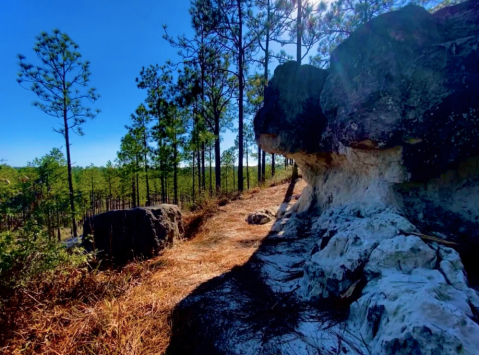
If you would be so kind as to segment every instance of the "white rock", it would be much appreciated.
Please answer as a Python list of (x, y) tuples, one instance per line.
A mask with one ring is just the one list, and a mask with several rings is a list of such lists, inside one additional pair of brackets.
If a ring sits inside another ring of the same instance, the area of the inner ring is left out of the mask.
[(365, 268), (366, 274), (372, 275), (379, 273), (385, 268), (393, 268), (399, 270), (404, 273), (411, 273), (412, 270), (419, 267), (432, 268), (436, 265), (436, 255), (435, 251), (422, 241), (419, 237), (399, 235), (393, 238), (382, 241), (373, 251)]

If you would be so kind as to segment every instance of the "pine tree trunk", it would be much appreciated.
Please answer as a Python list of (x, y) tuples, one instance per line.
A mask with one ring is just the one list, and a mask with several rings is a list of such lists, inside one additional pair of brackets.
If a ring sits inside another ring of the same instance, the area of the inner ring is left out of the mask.
[[(146, 186), (146, 206), (150, 206), (151, 205), (150, 196), (149, 182), (148, 171), (147, 153), (145, 152), (144, 157), (145, 161), (145, 168)], [(144, 140), (145, 151), (146, 151), (147, 147), (146, 136)]]
[(160, 170), (159, 172), (160, 176), (161, 194), (161, 202), (164, 203), (165, 203), (166, 199), (165, 183), (164, 168), (164, 164), (163, 159), (161, 156), (161, 151), (162, 147), (160, 147), (160, 151), (159, 166)]
[(232, 169), (233, 175), (232, 173), (233, 179), (233, 191), (235, 186), (236, 186), (235, 175), (235, 165), (233, 160)]
[(258, 186), (259, 186), (261, 182), (262, 166), (261, 162), (262, 160), (262, 152), (260, 147), (258, 144), (258, 170), (257, 174)]
[(114, 209), (114, 205), (112, 208), (112, 199), (111, 182), (111, 178), (109, 175), (108, 179), (109, 185), (109, 197), (108, 210)]
[(93, 215), (95, 215), (94, 197), (94, 188), (93, 175), (92, 174), (90, 181), (91, 179), (90, 201), (90, 210), (91, 210)]
[(249, 169), (248, 154), (249, 156), (248, 152), (248, 148), (246, 151), (246, 171), (247, 179), (246, 177), (247, 183), (247, 188), (249, 191), (250, 187), (250, 178)]
[[(302, 0), (298, 0), (297, 25), (297, 66), (301, 66), (301, 50), (302, 42), (301, 44), (302, 36)], [(298, 177), (298, 168), (296, 162), (293, 163), (292, 179), (293, 183)]]
[(220, 146), (219, 125), (219, 119), (220, 119), (219, 115), (215, 115), (215, 133), (214, 131), (215, 137), (215, 174), (216, 192), (218, 195), (221, 191), (221, 157)]
[(195, 200), (195, 153), (193, 150), (192, 159), (192, 193), (193, 203)]
[(214, 196), (213, 195), (213, 191), (212, 176), (212, 147), (210, 144), (209, 151), (209, 183), (210, 197)]
[[(205, 74), (205, 70), (204, 49), (203, 45), (204, 39), (204, 33), (205, 32), (201, 31), (201, 46), (200, 57), (201, 79), (201, 100), (202, 98), (201, 112), (203, 120), (205, 119), (204, 105), (205, 103), (205, 92), (204, 88)], [(201, 142), (202, 156), (201, 155), (202, 162), (202, 190), (206, 192), (206, 184), (205, 171), (206, 173), (205, 164), (205, 145), (204, 141)]]
[(261, 174), (262, 182), (266, 182), (265, 181), (266, 173), (265, 175), (266, 167), (266, 152), (264, 151), (262, 151), (262, 170)]
[(137, 188), (136, 196), (137, 200), (136, 205), (138, 207), (140, 207), (140, 201), (139, 184), (139, 177), (137, 172), (136, 174), (136, 190)]
[(238, 167), (238, 189), (241, 193), (243, 190), (243, 126), (244, 122), (243, 121), (244, 117), (243, 116), (244, 112), (243, 107), (244, 83), (244, 77), (243, 61), (244, 57), (243, 38), (243, 17), (242, 0), (237, 0), (238, 12), (238, 28), (239, 32), (238, 37), (238, 71), (239, 101), (239, 114), (238, 133), (239, 153), (238, 158), (239, 162)]
[(206, 192), (206, 180), (205, 173), (206, 175), (205, 160), (205, 144), (203, 141), (201, 144), (201, 154), (202, 172), (202, 191)]
[(60, 228), (61, 224), (60, 213), (58, 205), (58, 203), (56, 200), (56, 205), (57, 223), (57, 232), (58, 242), (61, 242), (61, 230)]
[[(178, 205), (178, 192), (177, 169), (178, 162), (177, 161), (178, 151), (177, 147), (177, 143), (175, 142), (173, 145), (173, 160), (174, 158), (173, 165), (173, 178), (174, 198), (174, 204)], [(175, 139), (176, 140), (176, 136)]]
[(273, 178), (275, 175), (275, 154), (272, 154), (272, 171), (271, 173)]
[[(71, 157), (70, 152), (69, 133), (69, 129), (67, 120), (66, 101), (66, 97), (64, 97), (64, 110), (63, 114), (64, 122), (64, 127), (65, 129), (64, 134), (66, 147), (67, 159), (68, 180), (69, 190), (70, 205), (71, 213), (71, 217), (72, 229), (73, 237), (77, 238), (77, 227), (75, 217), (74, 194), (72, 176)], [(65, 83), (62, 88), (65, 90)]]
[(301, 50), (302, 42), (301, 44), (302, 38), (302, 0), (296, 0), (298, 1), (297, 8), (297, 63), (299, 67), (301, 64)]
[(139, 179), (138, 175), (139, 167), (139, 158), (137, 154), (136, 159), (136, 170), (135, 174), (136, 178), (136, 206), (139, 207), (140, 207), (140, 203), (139, 188)]
[(129, 208), (134, 208), (136, 207), (136, 191), (135, 180), (135, 176), (133, 173), (132, 178), (132, 188), (131, 203), (131, 207), (129, 205)]

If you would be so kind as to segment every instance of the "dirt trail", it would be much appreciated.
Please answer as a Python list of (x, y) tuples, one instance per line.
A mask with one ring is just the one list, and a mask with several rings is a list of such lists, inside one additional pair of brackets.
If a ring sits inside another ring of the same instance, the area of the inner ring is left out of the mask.
[[(164, 271), (179, 276), (183, 281), (181, 286), (191, 286), (190, 291), (205, 281), (228, 271), (235, 266), (243, 264), (257, 249), (261, 241), (266, 237), (272, 226), (273, 222), (262, 225), (248, 225), (245, 221), (246, 216), (250, 213), (261, 208), (278, 207), (283, 201), (288, 185), (284, 184), (262, 190), (259, 192), (246, 195), (244, 199), (236, 200), (225, 206), (219, 208), (220, 212), (209, 220), (205, 225), (199, 236), (192, 240), (181, 244), (165, 252), (162, 259), (174, 266)], [(304, 182), (299, 182), (295, 187), (293, 194), (300, 193), (304, 187)], [(161, 277), (161, 272), (154, 276)]]
[[(268, 234), (272, 226), (273, 222), (262, 225), (248, 225), (245, 221), (246, 215), (256, 210), (275, 206), (279, 207), (284, 200), (289, 184), (283, 184), (245, 195), (243, 199), (236, 200), (227, 205), (219, 208), (220, 212), (207, 221), (199, 235), (193, 239), (168, 250), (159, 258), (159, 262), (165, 263), (165, 268), (154, 274), (150, 281), (150, 296), (158, 299), (163, 309), (169, 313), (177, 304), (197, 287), (206, 281), (229, 271), (235, 266), (244, 264), (258, 248), (261, 242)], [(301, 179), (295, 186), (293, 194), (300, 194), (305, 184)], [(162, 343), (161, 352), (165, 349), (169, 342), (169, 333)], [(164, 325), (169, 330), (169, 325)]]
[[(301, 179), (296, 184), (293, 191), (288, 191), (288, 184), (283, 184), (251, 193), (246, 193), (239, 199), (219, 208), (219, 211), (204, 224), (195, 238), (178, 244), (158, 257), (145, 262), (134, 264), (131, 274), (123, 272), (131, 286), (120, 297), (100, 298), (92, 304), (85, 304), (80, 302), (40, 309), (32, 314), (29, 323), (29, 330), (10, 344), (8, 353), (76, 354), (83, 353), (106, 354), (164, 354), (171, 339), (171, 325), (169, 319), (172, 310), (178, 303), (204, 282), (229, 271), (235, 266), (244, 264), (257, 249), (272, 227), (273, 222), (263, 225), (248, 225), (244, 220), (249, 213), (262, 208), (279, 207), (284, 201), (286, 193), (299, 194), (306, 185)], [(291, 203), (295, 202), (293, 197)]]

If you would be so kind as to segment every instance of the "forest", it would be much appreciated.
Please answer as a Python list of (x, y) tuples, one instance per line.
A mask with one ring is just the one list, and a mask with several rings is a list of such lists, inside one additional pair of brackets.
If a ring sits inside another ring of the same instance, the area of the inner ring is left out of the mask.
[[(329, 53), (358, 27), (379, 15), (399, 8), (411, 2), (406, 0), (342, 0), (314, 3), (304, 0), (192, 0), (189, 13), (195, 36), (173, 35), (164, 24), (162, 46), (173, 46), (182, 60), (157, 63), (138, 69), (136, 85), (145, 95), (135, 112), (125, 112), (130, 118), (118, 152), (105, 166), (73, 166), (70, 148), (70, 134), (83, 134), (82, 126), (86, 118), (101, 119), (101, 91), (90, 86), (90, 62), (82, 58), (78, 43), (57, 28), (50, 32), (42, 32), (36, 37), (33, 53), (18, 54), (18, 83), (37, 97), (34, 105), (48, 116), (58, 118), (61, 124), (54, 130), (64, 137), (64, 146), (53, 148), (49, 153), (30, 162), (25, 167), (13, 167), (0, 160), (0, 283), (7, 288), (16, 287), (25, 280), (64, 263), (83, 263), (88, 256), (65, 251), (61, 241), (81, 234), (80, 228), (85, 218), (105, 211), (168, 203), (180, 205), (184, 210), (195, 208), (205, 201), (225, 193), (240, 192), (259, 186), (269, 179), (297, 175), (293, 160), (264, 153), (255, 141), (252, 123), (255, 114), (262, 105), (264, 90), (276, 65), (291, 60), (324, 68), (329, 66)], [(234, 146), (222, 150), (222, 136), (228, 129), (237, 135)], [(455, 2), (418, 0), (413, 2), (432, 10)], [(293, 56), (285, 48), (295, 48)]]

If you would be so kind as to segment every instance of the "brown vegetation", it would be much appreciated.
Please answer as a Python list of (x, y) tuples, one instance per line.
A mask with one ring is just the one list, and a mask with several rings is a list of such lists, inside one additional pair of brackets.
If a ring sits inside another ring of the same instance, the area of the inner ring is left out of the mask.
[[(223, 201), (206, 203), (200, 210), (186, 216), (187, 236), (191, 238), (164, 251), (163, 255), (147, 261), (132, 263), (119, 270), (90, 271), (86, 269), (60, 272), (41, 282), (27, 291), (19, 292), (4, 309), (0, 326), (2, 330), (0, 352), (9, 353), (76, 354), (80, 353), (103, 354), (160, 354), (166, 351), (171, 335), (169, 317), (174, 307), (197, 287), (208, 280), (229, 271), (235, 266), (245, 263), (258, 247), (271, 228), (271, 223), (263, 225), (248, 225), (245, 221), (246, 215), (255, 210), (281, 204), (289, 185), (283, 184), (262, 190), (256, 189), (243, 195), (229, 196), (226, 200), (231, 202), (223, 205)], [(302, 190), (304, 182), (296, 183), (295, 194)]]

